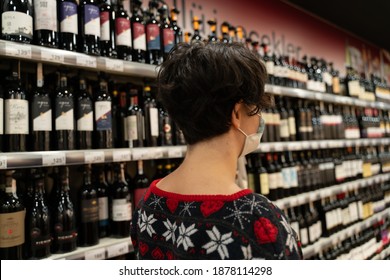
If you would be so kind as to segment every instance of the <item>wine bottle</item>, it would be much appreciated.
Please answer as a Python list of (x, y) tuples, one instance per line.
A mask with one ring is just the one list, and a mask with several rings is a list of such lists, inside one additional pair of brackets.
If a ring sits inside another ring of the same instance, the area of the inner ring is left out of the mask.
[(112, 101), (111, 96), (108, 91), (108, 87), (104, 77), (100, 79), (99, 86), (100, 88), (97, 96), (95, 100), (95, 138), (96, 142), (95, 147), (99, 149), (106, 148), (113, 148), (112, 119)]
[(169, 53), (173, 47), (175, 42), (175, 34), (169, 19), (169, 13), (167, 5), (163, 4), (159, 10), (158, 10), (160, 14), (160, 32), (161, 48), (163, 55), (163, 60), (167, 60), (166, 59)]
[(180, 13), (178, 9), (174, 8), (172, 9), (171, 10), (171, 18), (170, 18), (173, 30), (174, 30), (175, 38), (175, 43), (173, 44), (177, 45), (179, 43), (183, 42), (183, 34), (182, 30), (177, 24), (177, 17), (179, 13)]
[(111, 3), (111, 0), (104, 0), (102, 5), (100, 7), (100, 52), (101, 56), (116, 58), (117, 54), (115, 40), (115, 11), (114, 7)]
[(295, 211), (297, 219), (299, 226), (299, 237), (303, 248), (309, 245), (309, 235), (307, 226), (303, 215), (301, 211), (301, 206), (296, 206), (295, 209)]
[(133, 0), (131, 23), (132, 35), (132, 43), (133, 49), (132, 60), (136, 62), (145, 63), (146, 61), (146, 35), (145, 24), (144, 19), (141, 13), (141, 9), (142, 1), (140, 0)]
[(134, 179), (135, 184), (133, 185), (135, 186), (134, 191), (134, 207), (136, 208), (145, 193), (146, 190), (149, 186), (149, 181), (145, 174), (144, 173), (143, 161), (142, 160), (138, 160), (137, 165), (137, 172)]
[(218, 40), (216, 33), (217, 27), (217, 23), (215, 18), (211, 20), (208, 20), (207, 23), (209, 24), (210, 28), (210, 33), (208, 37), (208, 41), (211, 42), (217, 42)]
[(161, 39), (160, 34), (160, 23), (156, 17), (156, 10), (158, 6), (158, 2), (155, 0), (150, 0), (149, 3), (149, 15), (150, 17), (146, 24), (146, 38), (147, 48), (146, 59), (146, 63), (154, 65), (159, 65), (162, 61)]
[(87, 90), (87, 86), (86, 81), (84, 77), (80, 77), (79, 84), (79, 90), (76, 99), (76, 119), (77, 125), (76, 130), (77, 148), (82, 149), (91, 149), (92, 147), (93, 120), (93, 101), (89, 90)]
[(100, 55), (100, 10), (96, 0), (81, 0), (79, 3), (79, 18), (79, 33), (78, 31), (80, 41), (78, 45), (79, 51), (87, 54), (94, 55)]
[(58, 32), (57, 9), (57, 0), (34, 0), (34, 43), (38, 45), (57, 48), (58, 46)]
[(32, 204), (27, 213), (26, 220), (26, 229), (27, 257), (30, 259), (41, 259), (50, 256), (50, 249), (52, 240), (50, 225), (50, 214), (45, 191), (45, 185), (44, 181), (45, 177), (44, 173), (40, 170), (36, 170), (33, 174), (34, 195), (33, 195)]
[(26, 139), (29, 132), (29, 107), (25, 89), (22, 87), (18, 73), (19, 72), (12, 72), (12, 77), (8, 77), (7, 80), (8, 85), (5, 94), (4, 110), (5, 118), (4, 124), (5, 132), (5, 145), (6, 151), (15, 152), (26, 151), (27, 146)]
[(126, 181), (125, 177), (124, 164), (115, 165), (114, 172), (115, 179), (112, 188), (112, 197), (111, 195), (112, 206), (111, 210), (112, 224), (111, 228), (113, 237), (121, 238), (124, 237), (128, 237), (130, 234), (130, 230), (131, 216), (132, 210), (130, 189)]
[(4, 141), (4, 96), (3, 79), (0, 83), (0, 151), (3, 152), (4, 150), (4, 145), (3, 147)]
[(258, 159), (259, 165), (257, 171), (257, 173), (259, 177), (260, 188), (260, 193), (263, 195), (268, 197), (268, 196), (270, 193), (270, 185), (268, 172), (264, 166), (265, 157), (262, 153)]
[(262, 58), (265, 64), (268, 76), (268, 83), (273, 84), (275, 83), (274, 78), (274, 63), (271, 56), (269, 55), (269, 51), (268, 44), (264, 44), (264, 43), (260, 45), (263, 49), (263, 52), (264, 54)]
[(77, 51), (78, 37), (78, 3), (74, 0), (59, 0), (58, 10), (59, 30), (59, 45), (60, 49), (72, 51)]
[(31, 151), (49, 151), (50, 149), (51, 138), (50, 138), (52, 131), (52, 106), (51, 99), (48, 93), (43, 86), (44, 84), (42, 72), (42, 63), (37, 63), (37, 86), (35, 91), (32, 97), (30, 105), (31, 115), (31, 123), (30, 127), (31, 133)]
[(128, 88), (127, 87), (123, 87), (119, 92), (119, 103), (117, 107), (115, 118), (115, 122), (117, 123), (117, 136), (118, 148), (122, 148), (129, 147), (129, 133), (127, 123), (126, 114), (127, 116), (128, 103), (127, 92)]
[(67, 76), (63, 72), (60, 75), (59, 87), (58, 85), (57, 93), (54, 99), (54, 105), (55, 131), (55, 136), (53, 140), (55, 148), (59, 150), (73, 150), (75, 147), (75, 141), (74, 136), (75, 132), (74, 119), (74, 98), (72, 90), (68, 86)]
[(99, 243), (99, 213), (98, 196), (96, 186), (92, 185), (91, 180), (91, 165), (85, 165), (84, 168), (84, 175), (83, 184), (79, 190), (79, 204), (80, 214), (78, 232), (78, 246), (90, 246), (95, 245)]
[[(230, 26), (228, 22), (223, 22), (221, 25), (221, 33), (222, 35), (221, 42), (225, 43), (229, 43), (229, 26)], [(258, 42), (252, 42), (252, 47), (257, 44), (258, 46)]]
[(99, 213), (99, 237), (101, 238), (106, 237), (110, 235), (110, 231), (109, 208), (109, 187), (106, 181), (105, 174), (103, 166), (100, 166), (95, 169), (95, 173), (93, 177), (94, 179), (98, 176), (98, 180), (94, 180), (96, 181), (98, 197)]
[(33, 39), (33, 7), (30, 0), (4, 0), (2, 7), (2, 39), (7, 40), (26, 43), (31, 43)]
[[(25, 241), (25, 208), (19, 199), (16, 194), (16, 182), (12, 175), (13, 171), (6, 171), (5, 176), (5, 190), (2, 196), (0, 207), (0, 260), (20, 260), (23, 256), (23, 245)], [(0, 179), (3, 185), (4, 179)]]
[(144, 113), (145, 121), (144, 119), (145, 129), (145, 136), (146, 146), (157, 146), (159, 133), (158, 120), (158, 111), (155, 99), (153, 98), (151, 94), (151, 90), (150, 86), (145, 86), (144, 89), (143, 93), (144, 99)]
[(141, 108), (138, 104), (138, 93), (137, 89), (130, 89), (130, 105), (127, 110), (126, 121), (128, 136), (128, 147), (132, 148), (135, 147), (143, 147), (144, 143), (144, 126), (143, 113)]
[(60, 184), (58, 190), (57, 196), (52, 213), (52, 232), (53, 236), (52, 253), (64, 253), (76, 250), (77, 242), (76, 215), (73, 203), (70, 196), (69, 179), (69, 168), (66, 166), (60, 168)]
[(162, 105), (158, 106), (159, 114), (159, 126), (158, 124), (159, 130), (158, 145), (161, 146), (168, 146), (173, 145), (173, 136), (172, 125), (172, 121), (170, 117), (164, 108), (163, 108)]
[(132, 43), (131, 26), (130, 19), (126, 11), (123, 6), (123, 1), (119, 0), (119, 2), (115, 16), (115, 40), (117, 51), (117, 58), (130, 61), (132, 60)]
[(278, 173), (275, 166), (273, 162), (273, 158), (271, 153), (267, 153), (266, 156), (266, 168), (269, 178), (269, 199), (273, 201), (277, 200), (277, 190), (279, 186), (278, 180), (279, 178), (280, 173)]

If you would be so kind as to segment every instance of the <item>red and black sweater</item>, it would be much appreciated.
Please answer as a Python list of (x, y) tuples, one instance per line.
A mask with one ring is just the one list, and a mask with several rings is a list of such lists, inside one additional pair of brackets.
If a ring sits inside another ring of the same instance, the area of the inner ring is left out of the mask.
[(302, 259), (302, 252), (296, 234), (292, 229), (282, 211), (273, 204), (265, 197), (248, 190), (243, 190), (231, 195), (183, 195), (167, 192), (156, 188), (157, 179), (151, 185), (138, 205), (133, 215), (131, 236), (135, 251), (139, 259)]

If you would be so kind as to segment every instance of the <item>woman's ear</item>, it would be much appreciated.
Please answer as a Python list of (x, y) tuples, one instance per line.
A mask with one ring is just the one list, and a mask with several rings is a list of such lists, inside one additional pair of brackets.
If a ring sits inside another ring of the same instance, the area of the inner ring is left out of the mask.
[(231, 119), (232, 125), (236, 128), (240, 128), (240, 124), (242, 117), (242, 103), (236, 103), (232, 111)]

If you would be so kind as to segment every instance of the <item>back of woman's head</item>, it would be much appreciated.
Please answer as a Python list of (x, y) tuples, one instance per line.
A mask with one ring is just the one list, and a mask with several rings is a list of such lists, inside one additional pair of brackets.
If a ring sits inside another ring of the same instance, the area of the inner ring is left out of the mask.
[(191, 44), (179, 44), (171, 52), (167, 60), (162, 63), (158, 76), (159, 93), (158, 98), (172, 118), (182, 131), (188, 144), (193, 144), (226, 133), (231, 125), (231, 114), (235, 104), (239, 101), (256, 108), (253, 112), (271, 106), (271, 96), (263, 91), (267, 75), (265, 68), (257, 56), (240, 43), (205, 43), (199, 42)]

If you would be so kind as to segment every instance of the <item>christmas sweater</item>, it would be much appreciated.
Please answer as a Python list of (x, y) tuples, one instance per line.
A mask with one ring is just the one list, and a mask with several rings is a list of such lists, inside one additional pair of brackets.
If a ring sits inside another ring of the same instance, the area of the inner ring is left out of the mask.
[(289, 224), (283, 212), (265, 197), (246, 189), (230, 195), (183, 195), (164, 191), (156, 187), (158, 180), (152, 182), (133, 214), (131, 232), (132, 242), (138, 259), (302, 259), (302, 251), (296, 234)]

